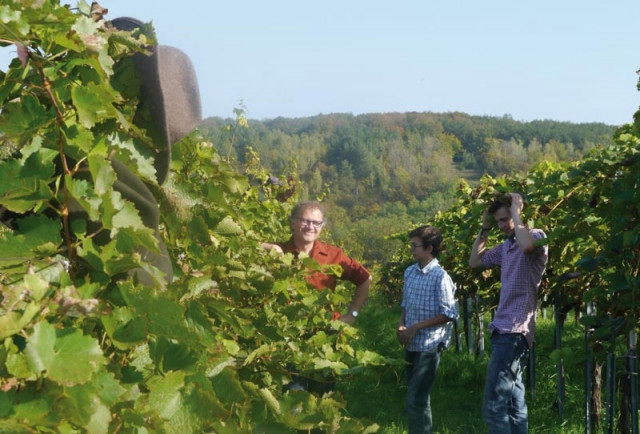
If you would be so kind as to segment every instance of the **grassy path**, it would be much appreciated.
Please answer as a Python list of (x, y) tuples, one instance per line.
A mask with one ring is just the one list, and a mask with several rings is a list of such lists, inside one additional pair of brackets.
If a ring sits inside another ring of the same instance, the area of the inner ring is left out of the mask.
[[(536, 339), (536, 377), (535, 396), (531, 397), (531, 391), (527, 383), (527, 400), (529, 411), (530, 433), (584, 433), (584, 356), (582, 327), (573, 319), (568, 319), (563, 332), (563, 347), (572, 349), (570, 359), (565, 359), (566, 393), (563, 418), (559, 417), (556, 404), (556, 366), (549, 356), (554, 348), (554, 321), (539, 318)], [(491, 344), (487, 338), (485, 358), (479, 359), (465, 351), (455, 352), (455, 345), (443, 354), (438, 374), (431, 398), (434, 424), (440, 434), (463, 433), (467, 434), (482, 433), (486, 431), (480, 412), (486, 366)], [(406, 421), (403, 408), (406, 389), (403, 369), (387, 367), (368, 370), (340, 383), (338, 387), (348, 402), (347, 408), (352, 416), (367, 419), (378, 424), (382, 434), (398, 434), (406, 432)], [(361, 337), (357, 344), (357, 348), (373, 350), (387, 357), (403, 358), (402, 350), (395, 338), (395, 328), (400, 312), (398, 307), (389, 308), (378, 303), (374, 296), (358, 320), (358, 327)], [(461, 347), (466, 348), (464, 341)]]

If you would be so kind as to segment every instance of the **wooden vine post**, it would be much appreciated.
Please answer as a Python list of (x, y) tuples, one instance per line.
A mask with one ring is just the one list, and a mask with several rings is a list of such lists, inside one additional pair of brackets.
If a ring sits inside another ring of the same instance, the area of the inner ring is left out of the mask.
[[(555, 296), (554, 303), (555, 335), (554, 333), (555, 343), (555, 349), (559, 351), (562, 349), (562, 331), (566, 316), (562, 309), (561, 297), (558, 291)], [(561, 418), (564, 414), (565, 388), (565, 381), (564, 368), (562, 358), (560, 358), (556, 364), (557, 380), (556, 379), (557, 387), (557, 394), (556, 401), (558, 413)]]
[(631, 390), (631, 404), (632, 428), (632, 434), (638, 434), (639, 430), (638, 409), (638, 377), (637, 354), (637, 333), (635, 329), (629, 332), (629, 370)]

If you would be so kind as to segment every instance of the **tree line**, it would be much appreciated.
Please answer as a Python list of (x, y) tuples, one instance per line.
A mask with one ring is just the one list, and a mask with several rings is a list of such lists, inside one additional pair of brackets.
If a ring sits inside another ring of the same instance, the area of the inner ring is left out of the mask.
[[(351, 253), (360, 256), (369, 264), (388, 261), (395, 245), (384, 238), (387, 234), (403, 230), (452, 205), (460, 179), (475, 184), (483, 173), (495, 176), (525, 172), (539, 161), (564, 162), (579, 160), (594, 148), (609, 146), (616, 127), (600, 123), (577, 124), (547, 120), (521, 122), (508, 117), (474, 116), (458, 112), (446, 113), (412, 112), (356, 115), (346, 114), (332, 114), (301, 118), (279, 118), (261, 121), (249, 120), (241, 129), (236, 121), (214, 117), (204, 120), (199, 128), (221, 154), (240, 167), (249, 163), (246, 155), (258, 155), (262, 165), (272, 173), (271, 182), (290, 183), (290, 189), (297, 189), (301, 198), (322, 199), (328, 209), (330, 233)], [(236, 111), (244, 115), (244, 108)]]

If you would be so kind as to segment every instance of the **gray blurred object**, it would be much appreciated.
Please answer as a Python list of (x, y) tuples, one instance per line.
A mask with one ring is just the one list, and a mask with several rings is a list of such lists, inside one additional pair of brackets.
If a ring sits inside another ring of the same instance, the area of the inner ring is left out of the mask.
[[(170, 166), (172, 145), (180, 141), (196, 127), (202, 118), (200, 97), (196, 74), (189, 57), (177, 48), (159, 45), (150, 48), (151, 55), (134, 54), (134, 62), (141, 81), (141, 100), (138, 113), (149, 113), (151, 119), (144, 119), (143, 115), (137, 117), (143, 125), (137, 125), (146, 129), (156, 148), (157, 154), (154, 163), (158, 185), (166, 180)], [(113, 188), (120, 192), (124, 198), (134, 203), (142, 218), (144, 224), (156, 232), (160, 253), (155, 253), (142, 248), (141, 253), (145, 261), (150, 263), (164, 273), (167, 282), (171, 282), (173, 275), (172, 264), (166, 248), (158, 233), (159, 217), (159, 208), (157, 202), (148, 187), (122, 162), (113, 159), (113, 167), (118, 176)], [(118, 30), (132, 31), (143, 25), (142, 21), (129, 17), (120, 17), (110, 22)], [(141, 283), (154, 286), (154, 282), (144, 270), (136, 270), (136, 275)]]

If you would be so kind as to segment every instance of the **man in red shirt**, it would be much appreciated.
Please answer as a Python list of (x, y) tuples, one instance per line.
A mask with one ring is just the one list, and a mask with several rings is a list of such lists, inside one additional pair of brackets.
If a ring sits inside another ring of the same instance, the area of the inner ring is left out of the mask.
[[(320, 203), (313, 201), (297, 203), (293, 208), (289, 219), (292, 233), (291, 237), (288, 241), (279, 243), (262, 243), (263, 247), (269, 250), (275, 250), (282, 253), (305, 253), (322, 265), (331, 265), (336, 264), (342, 266), (343, 272), (339, 278), (353, 283), (356, 287), (354, 297), (347, 310), (340, 318), (343, 322), (352, 325), (366, 301), (372, 280), (369, 271), (357, 261), (345, 254), (339, 247), (324, 243), (318, 239), (325, 223), (323, 207)], [(307, 277), (309, 283), (319, 289), (335, 289), (336, 283), (336, 276), (317, 272)]]
[[(288, 241), (277, 243), (262, 243), (263, 248), (277, 251), (281, 253), (305, 253), (322, 265), (340, 265), (343, 271), (339, 279), (350, 281), (356, 286), (355, 293), (346, 313), (334, 315), (347, 324), (353, 325), (367, 298), (372, 279), (368, 270), (358, 262), (348, 256), (338, 247), (322, 242), (318, 239), (325, 223), (323, 206), (319, 203), (314, 201), (296, 203), (289, 217), (292, 236)], [(284, 390), (306, 390), (321, 396), (334, 388), (336, 378), (331, 375), (320, 381), (304, 378), (294, 373), (291, 382), (286, 385)], [(321, 272), (317, 272), (307, 276), (307, 281), (318, 289), (335, 289), (337, 279), (335, 275), (328, 275)]]

